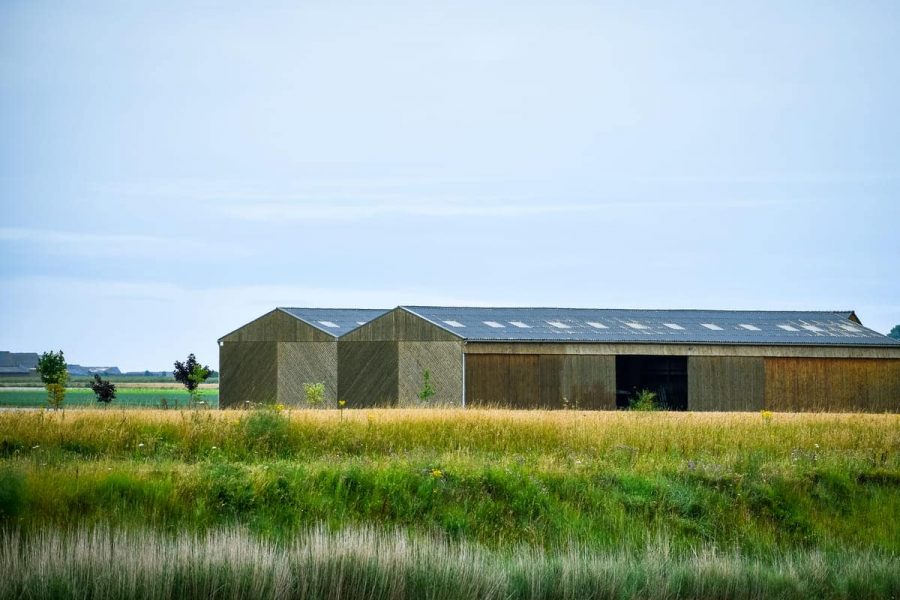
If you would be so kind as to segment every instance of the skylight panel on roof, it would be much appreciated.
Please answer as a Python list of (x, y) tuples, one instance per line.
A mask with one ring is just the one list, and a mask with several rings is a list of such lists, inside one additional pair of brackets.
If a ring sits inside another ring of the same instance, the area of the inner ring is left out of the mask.
[(812, 332), (816, 332), (818, 333), (823, 332), (825, 331), (821, 328), (813, 325), (802, 325), (802, 328)]
[(548, 324), (554, 327), (562, 329), (568, 329), (571, 327), (570, 326), (566, 324), (559, 321), (547, 321)]
[(779, 324), (778, 327), (786, 331), (796, 332), (800, 330), (790, 325), (785, 325)]
[(760, 331), (760, 328), (754, 325), (750, 324), (741, 324), (738, 326), (746, 330), (753, 331)]
[(530, 326), (523, 322), (519, 321), (510, 321), (510, 324), (514, 325), (515, 327), (522, 328), (530, 328)]
[(721, 331), (724, 329), (716, 324), (708, 323), (701, 323), (702, 326), (708, 329), (715, 331)]
[(339, 328), (339, 325), (331, 321), (327, 321), (321, 320), (317, 322), (326, 327), (333, 328)]
[(461, 323), (457, 321), (453, 320), (445, 320), (444, 323), (452, 327), (459, 328), (463, 328), (466, 326)]
[(601, 323), (593, 321), (587, 321), (587, 324), (592, 327), (598, 329), (606, 329), (609, 328), (605, 325)]
[(494, 321), (483, 321), (484, 324), (490, 327), (495, 328), (503, 328), (506, 327), (502, 324), (498, 322)]
[(862, 332), (862, 330), (856, 327), (849, 325), (844, 324), (840, 324), (839, 327), (847, 331), (851, 332), (858, 333)]
[(649, 328), (647, 326), (640, 323), (634, 322), (625, 322), (625, 325), (631, 328), (638, 330), (644, 330)]
[(665, 326), (670, 329), (677, 330), (684, 330), (684, 327), (675, 323), (664, 323)]

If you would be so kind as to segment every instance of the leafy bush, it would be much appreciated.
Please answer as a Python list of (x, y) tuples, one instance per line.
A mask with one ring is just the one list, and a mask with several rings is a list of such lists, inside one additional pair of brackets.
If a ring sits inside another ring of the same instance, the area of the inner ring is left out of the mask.
[(325, 384), (320, 382), (321, 383), (304, 383), (303, 386), (307, 404), (311, 407), (319, 407), (324, 403), (325, 391)]
[(108, 404), (116, 398), (116, 386), (108, 380), (103, 380), (98, 373), (94, 375), (94, 381), (89, 385), (95, 394), (98, 402)]
[(630, 410), (639, 411), (656, 411), (660, 408), (656, 400), (657, 394), (646, 389), (644, 389), (636, 393), (631, 399), (629, 406)]

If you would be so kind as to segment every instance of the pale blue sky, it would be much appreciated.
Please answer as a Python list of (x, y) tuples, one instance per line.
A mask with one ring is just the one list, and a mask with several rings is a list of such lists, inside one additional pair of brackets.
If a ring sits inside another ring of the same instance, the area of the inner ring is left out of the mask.
[(0, 349), (30, 351), (63, 348), (72, 363), (161, 370), (193, 350), (202, 361), (217, 365), (216, 338), (277, 305), (392, 307), (399, 304), (478, 304), (685, 308), (856, 309), (866, 324), (884, 332), (900, 321), (900, 59), (900, 3), (894, 2), (605, 2), (126, 2), (3, 1), (0, 12)]

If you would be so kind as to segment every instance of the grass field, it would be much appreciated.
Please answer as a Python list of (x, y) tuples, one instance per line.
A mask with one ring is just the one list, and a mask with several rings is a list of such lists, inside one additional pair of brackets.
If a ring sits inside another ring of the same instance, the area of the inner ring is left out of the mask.
[[(2, 546), (0, 596), (17, 597), (24, 590), (45, 590), (44, 596), (77, 596), (64, 582), (79, 581), (97, 597), (121, 597), (122, 586), (141, 586), (141, 595), (161, 596), (188, 586), (204, 597), (237, 597), (235, 590), (287, 597), (415, 598), (420, 597), (575, 598), (634, 597), (896, 597), (900, 592), (900, 420), (897, 415), (842, 415), (537, 412), (453, 410), (257, 411), (112, 410), (0, 413), (0, 518), (5, 524)], [(22, 565), (39, 559), (51, 564), (41, 571), (43, 589)]]
[[(187, 407), (191, 397), (183, 386), (161, 387), (143, 387), (133, 388), (120, 385), (117, 391), (117, 397), (110, 406), (159, 407), (164, 398), (169, 408)], [(47, 392), (42, 388), (0, 388), (0, 407), (47, 407)], [(77, 387), (67, 389), (65, 406), (80, 407), (98, 405), (94, 393), (89, 388)], [(218, 407), (218, 389), (204, 389), (200, 398), (212, 407)]]
[[(179, 385), (172, 376), (117, 375), (104, 375), (103, 379), (108, 380), (115, 384), (122, 384), (139, 386), (143, 384), (162, 384)], [(41, 380), (36, 374), (26, 375), (0, 376), (0, 387), (43, 387)], [(71, 375), (68, 383), (74, 387), (83, 387), (88, 385), (94, 378), (80, 375)], [(218, 375), (208, 378), (206, 383), (218, 384)]]

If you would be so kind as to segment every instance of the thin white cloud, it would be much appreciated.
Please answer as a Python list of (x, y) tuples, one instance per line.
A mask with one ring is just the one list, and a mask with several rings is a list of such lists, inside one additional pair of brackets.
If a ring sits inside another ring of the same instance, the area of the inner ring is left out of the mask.
[(233, 256), (247, 256), (251, 254), (248, 248), (209, 241), (134, 234), (99, 234), (95, 233), (18, 227), (0, 228), (0, 243), (25, 244), (39, 245), (48, 252), (80, 256), (103, 257), (142, 256), (161, 257), (176, 256), (188, 252), (201, 256), (211, 254)]

